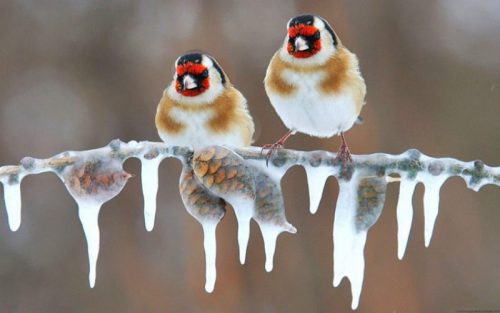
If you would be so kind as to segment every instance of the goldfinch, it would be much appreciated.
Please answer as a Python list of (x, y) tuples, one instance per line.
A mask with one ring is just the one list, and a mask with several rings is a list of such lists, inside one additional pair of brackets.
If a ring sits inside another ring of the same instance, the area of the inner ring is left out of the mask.
[(213, 57), (202, 53), (188, 53), (179, 57), (175, 63), (175, 72), (173, 80), (164, 92), (158, 105), (155, 122), (159, 135), (163, 141), (172, 146), (186, 146), (194, 148), (212, 145), (224, 145), (230, 147), (243, 147), (251, 144), (254, 131), (254, 124), (247, 108), (247, 102), (243, 95), (231, 84), (227, 76)]
[(264, 146), (265, 149), (270, 149), (267, 155), (269, 159), (275, 149), (281, 148), (290, 135), (300, 132), (317, 137), (331, 137), (337, 135), (341, 136), (342, 143), (337, 155), (344, 164), (352, 159), (343, 133), (351, 128), (356, 121), (365, 102), (366, 86), (359, 69), (358, 58), (343, 45), (327, 21), (317, 15), (301, 15), (290, 19), (287, 25), (288, 32), (283, 44), (270, 61), (264, 82), (266, 92), (274, 108), (284, 123), (290, 130), (274, 144)]
[[(254, 123), (248, 111), (246, 100), (240, 92), (233, 87), (223, 70), (213, 57), (202, 53), (188, 53), (179, 57), (175, 63), (175, 72), (173, 80), (164, 92), (158, 106), (155, 121), (159, 136), (163, 141), (172, 146), (187, 146), (198, 150), (211, 145), (220, 145), (237, 148), (251, 145), (254, 132)], [(225, 214), (227, 204), (225, 200), (217, 196), (207, 189), (197, 178), (190, 166), (185, 166), (180, 177), (179, 187), (182, 200), (188, 212), (203, 225), (205, 236), (205, 248), (212, 247), (206, 250), (206, 264), (207, 270), (205, 288), (207, 292), (212, 292), (215, 284), (215, 227)]]

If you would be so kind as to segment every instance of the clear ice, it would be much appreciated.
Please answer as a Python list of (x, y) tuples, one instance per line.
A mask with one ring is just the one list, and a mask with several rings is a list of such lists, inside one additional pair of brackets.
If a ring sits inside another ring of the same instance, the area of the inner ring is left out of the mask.
[(147, 231), (152, 231), (154, 227), (156, 208), (157, 195), (158, 187), (158, 169), (160, 164), (163, 159), (158, 156), (156, 158), (148, 160), (144, 158), (140, 158), (141, 162), (141, 179), (144, 202), (144, 212), (145, 226)]
[(411, 228), (413, 216), (413, 210), (412, 203), (413, 195), (415, 187), (418, 182), (414, 178), (413, 180), (406, 177), (401, 179), (398, 199), (397, 206), (397, 214), (398, 236), (398, 258), (401, 260), (404, 256)]
[(410, 178), (405, 175), (401, 179), (397, 208), (398, 236), (398, 259), (403, 259), (408, 241), (413, 217), (413, 211), (412, 200), (414, 191), (417, 183), (422, 182), (425, 188), (423, 201), (424, 207), (424, 238), (425, 246), (429, 247), (439, 209), (440, 191), (441, 187), (449, 176), (447, 175), (433, 175), (423, 172), (418, 174), (415, 178)]
[(280, 169), (275, 169), (264, 167), (262, 163), (255, 163), (255, 183), (256, 193), (254, 218), (258, 224), (263, 238), (265, 251), (265, 271), (272, 272), (277, 239), (282, 232), (296, 233), (297, 229), (286, 220), (284, 202), (280, 184), (282, 178), (286, 172), (288, 167)]
[(184, 167), (180, 179), (179, 186), (180, 194), (186, 210), (202, 225), (204, 237), (204, 243), (206, 274), (205, 290), (210, 293), (214, 290), (216, 278), (216, 227), (225, 214), (225, 210), (226, 202), (209, 191), (195, 177), (192, 168)]
[[(286, 220), (284, 204), (280, 183), (283, 176), (292, 164), (288, 163), (267, 167), (263, 161), (250, 158), (246, 160), (228, 148), (220, 147), (209, 147), (194, 152), (192, 167), (184, 167), (180, 183), (181, 196), (188, 212), (199, 221), (203, 229), (206, 272), (205, 290), (210, 293), (214, 290), (216, 279), (216, 229), (225, 212), (227, 202), (233, 206), (238, 223), (239, 262), (244, 263), (250, 234), (250, 222), (253, 218), (258, 223), (263, 237), (265, 252), (265, 271), (272, 271), (277, 239), (282, 232), (296, 233), (297, 229)], [(358, 156), (360, 167), (355, 169), (350, 179), (339, 178), (339, 190), (333, 228), (333, 240), (334, 244), (333, 285), (337, 287), (345, 276), (349, 279), (352, 293), (352, 309), (358, 308), (364, 274), (364, 249), (368, 231), (379, 218), (384, 204), (387, 183), (395, 180), (381, 174), (369, 164), (378, 164), (399, 156), (377, 154), (366, 156), (368, 163)], [(77, 152), (67, 152), (57, 156), (73, 158), (74, 163), (41, 170), (54, 172), (59, 176), (78, 205), (78, 214), (87, 243), (89, 266), (89, 283), (91, 287), (95, 286), (100, 237), (98, 219), (102, 205), (113, 198), (123, 189), (130, 175), (123, 171), (122, 163), (129, 156), (116, 157), (116, 142), (110, 146), (96, 150)], [(412, 223), (413, 213), (412, 200), (416, 184), (421, 183), (425, 186), (424, 199), (425, 245), (429, 247), (439, 208), (440, 189), (447, 178), (454, 175), (464, 177), (469, 188), (478, 191), (484, 184), (493, 183), (490, 175), (500, 175), (500, 169), (485, 166), (481, 161), (464, 163), (454, 159), (433, 159), (410, 150), (397, 168), (388, 168), (388, 173), (401, 175), (397, 208), (398, 238), (398, 259), (404, 258)], [(154, 226), (158, 185), (158, 168), (163, 158), (157, 156), (151, 160), (140, 156), (142, 167), (141, 175), (144, 204), (145, 227), (150, 232)], [(3, 185), (5, 202), (10, 230), (17, 231), (21, 222), (21, 182), (26, 173), (22, 172), (16, 176), (3, 177), (0, 181)], [(329, 176), (339, 176), (336, 168), (323, 165), (316, 167), (304, 165), (307, 175), (311, 213), (315, 214), (320, 203), (326, 181)], [(128, 142), (129, 148), (141, 148), (139, 142)], [(35, 174), (36, 170), (30, 169), (27, 174)]]
[(10, 229), (14, 232), (18, 230), (20, 226), (21, 222), (21, 186), (22, 176), (18, 176), (15, 182), (10, 182), (8, 178), (2, 181), (4, 188), (4, 199), (7, 213), (8, 217), (8, 221)]
[(89, 262), (89, 284), (92, 289), (95, 285), (96, 275), (96, 265), (99, 251), (100, 241), (100, 235), (98, 221), (99, 212), (101, 207), (101, 203), (96, 203), (92, 201), (87, 201), (79, 199), (75, 199), (78, 205), (78, 214), (83, 228), (87, 243), (88, 256)]
[(206, 279), (205, 288), (206, 292), (211, 293), (214, 289), (216, 278), (216, 229), (218, 222), (210, 220), (208, 221), (202, 222), (204, 237), (204, 249), (205, 253), (206, 273)]
[(365, 262), (364, 261), (364, 249), (368, 230), (378, 219), (380, 215), (384, 204), (387, 182), (392, 180), (387, 177), (380, 177), (361, 175), (357, 171), (353, 175), (350, 180), (339, 179), (339, 194), (336, 207), (333, 230), (334, 254), (334, 271), (333, 286), (337, 287), (345, 276), (348, 278), (351, 285), (352, 299), (352, 310), (358, 307), (363, 282)]
[[(96, 273), (96, 266), (99, 250), (99, 231), (98, 218), (100, 209), (102, 205), (113, 198), (120, 193), (131, 175), (123, 171), (121, 160), (94, 155), (94, 150), (89, 151), (80, 152), (80, 157), (75, 163), (55, 172), (59, 176), (74, 199), (78, 206), (78, 215), (82, 225), (87, 242), (89, 265), (89, 283), (91, 288), (95, 287)], [(69, 152), (67, 156), (71, 157), (74, 152)], [(108, 147), (103, 149), (112, 149)]]
[(241, 264), (245, 264), (247, 248), (249, 240), (250, 232), (250, 223), (251, 219), (254, 214), (254, 205), (252, 202), (245, 200), (236, 199), (232, 200), (228, 200), (233, 207), (237, 221), (238, 227), (238, 234), (237, 234), (239, 250), (239, 259)]
[(307, 166), (303, 168), (305, 168), (307, 177), (307, 183), (309, 191), (310, 213), (312, 214), (316, 213), (320, 203), (326, 181), (329, 177), (333, 175), (332, 170), (326, 167), (317, 167)]
[(352, 180), (348, 182), (339, 181), (339, 194), (336, 207), (333, 230), (334, 252), (333, 256), (334, 262), (334, 271), (333, 286), (337, 287), (340, 283), (343, 277), (348, 277), (351, 283), (352, 301), (352, 309), (356, 309), (358, 305), (363, 278), (364, 266), (364, 247), (366, 239), (366, 232), (357, 233), (355, 222), (357, 191), (357, 185)]
[(236, 152), (224, 147), (207, 147), (194, 152), (192, 167), (199, 182), (214, 195), (225, 200), (233, 207), (238, 225), (238, 235), (239, 257), (241, 265), (245, 263), (247, 249), (250, 233), (250, 222), (253, 218), (258, 224), (261, 230), (265, 246), (266, 257), (265, 270), (272, 271), (276, 241), (279, 234), (284, 231), (292, 233), (296, 232), (295, 227), (288, 223), (285, 216), (284, 203), (280, 186), (280, 181), (288, 167), (278, 169), (266, 166), (264, 162), (256, 161), (244, 161)]
[(438, 213), (440, 197), (440, 191), (441, 187), (445, 181), (448, 177), (447, 175), (433, 176), (427, 173), (421, 173), (416, 177), (424, 184), (425, 188), (423, 201), (424, 209), (424, 233), (425, 245), (427, 248), (430, 244), (434, 228), (435, 223)]
[[(267, 223), (259, 224), (261, 231), (264, 243), (266, 261), (265, 262), (265, 270), (270, 273), (273, 269), (274, 256), (275, 252), (277, 238), (282, 231), (283, 233), (283, 228)], [(296, 229), (295, 231), (289, 231), (292, 233), (296, 233)]]

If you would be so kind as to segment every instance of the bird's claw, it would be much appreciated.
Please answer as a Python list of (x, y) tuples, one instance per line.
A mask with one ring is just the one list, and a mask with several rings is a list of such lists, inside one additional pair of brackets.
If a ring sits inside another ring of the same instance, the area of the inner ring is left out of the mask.
[(344, 168), (346, 167), (348, 163), (352, 163), (353, 162), (351, 154), (349, 149), (347, 145), (346, 144), (342, 144), (338, 152), (337, 153), (336, 160), (338, 160), (342, 162), (343, 169)]
[(266, 156), (266, 167), (267, 167), (272, 156), (276, 151), (283, 148), (286, 141), (290, 136), (296, 132), (295, 130), (290, 130), (276, 142), (272, 144), (267, 144), (263, 145), (261, 152), (261, 156), (264, 150), (267, 149), (269, 150)]
[(278, 142), (271, 144), (266, 144), (262, 146), (261, 154), (261, 156), (264, 150), (269, 150), (266, 155), (266, 166), (268, 166), (269, 162), (269, 161), (272, 157), (273, 154), (278, 150), (283, 148), (284, 147), (283, 144), (278, 141)]

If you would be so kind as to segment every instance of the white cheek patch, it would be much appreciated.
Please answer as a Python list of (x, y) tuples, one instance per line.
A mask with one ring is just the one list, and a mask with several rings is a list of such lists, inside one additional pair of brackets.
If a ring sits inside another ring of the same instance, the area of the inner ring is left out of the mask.
[(325, 28), (325, 24), (324, 23), (320, 18), (314, 17), (314, 21), (313, 25), (320, 30), (323, 30)]
[(214, 87), (217, 85), (222, 85), (220, 75), (218, 71), (213, 67), (212, 67), (208, 69), (209, 73), (210, 88)]
[(204, 55), (202, 55), (202, 62), (201, 62), (206, 68), (211, 69), (213, 66), (213, 61), (208, 57)]
[(331, 35), (326, 29), (322, 29), (320, 32), (321, 39), (322, 41), (322, 49), (320, 50), (326, 50), (333, 53), (334, 51), (335, 53), (336, 48), (334, 45), (333, 37)]

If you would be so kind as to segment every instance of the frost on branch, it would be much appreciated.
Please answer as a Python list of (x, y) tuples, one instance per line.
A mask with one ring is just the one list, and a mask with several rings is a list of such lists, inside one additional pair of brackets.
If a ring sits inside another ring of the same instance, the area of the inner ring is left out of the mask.
[(165, 157), (176, 157), (184, 164), (179, 186), (182, 199), (188, 212), (200, 222), (203, 228), (206, 268), (206, 281), (205, 288), (209, 293), (214, 289), (216, 274), (216, 227), (229, 207), (233, 208), (238, 221), (238, 238), (241, 264), (245, 261), (251, 218), (257, 222), (263, 235), (266, 255), (265, 270), (272, 271), (276, 239), (281, 232), (295, 233), (296, 229), (286, 220), (284, 204), (280, 184), (281, 179), (288, 169), (296, 164), (306, 169), (310, 200), (310, 213), (316, 212), (328, 177), (333, 176), (339, 181), (340, 191), (338, 198), (333, 228), (334, 254), (334, 286), (339, 285), (344, 276), (350, 280), (353, 297), (352, 309), (358, 306), (364, 275), (364, 247), (368, 230), (375, 224), (383, 209), (387, 183), (395, 180), (394, 176), (400, 176), (400, 190), (397, 208), (398, 232), (398, 258), (403, 258), (409, 235), (413, 216), (412, 197), (416, 184), (424, 184), (425, 244), (429, 245), (438, 213), (440, 188), (447, 179), (453, 176), (463, 177), (469, 188), (477, 191), (485, 184), (500, 185), (500, 168), (488, 167), (482, 161), (464, 162), (449, 158), (430, 158), (413, 149), (399, 155), (379, 154), (353, 156), (353, 163), (344, 168), (336, 159), (336, 154), (323, 151), (308, 152), (288, 150), (281, 150), (276, 153), (267, 168), (265, 157), (260, 154), (260, 148), (231, 149), (214, 146), (194, 151), (184, 147), (170, 147), (162, 143), (132, 141), (127, 144), (115, 139), (108, 146), (95, 150), (63, 153), (48, 159), (24, 158), (18, 166), (0, 166), (0, 181), (4, 187), (4, 195), (11, 231), (19, 229), (21, 218), (21, 201), (20, 184), (24, 176), (46, 172), (54, 172), (60, 177), (79, 206), (79, 215), (88, 243), (90, 267), (89, 280), (92, 287), (95, 280), (95, 267), (99, 246), (98, 214), (101, 205), (117, 195), (131, 176), (122, 169), (123, 162), (130, 157), (140, 158), (142, 165), (142, 184), (144, 199), (144, 213), (146, 229), (152, 231), (156, 207), (156, 196), (158, 188), (158, 166)]

